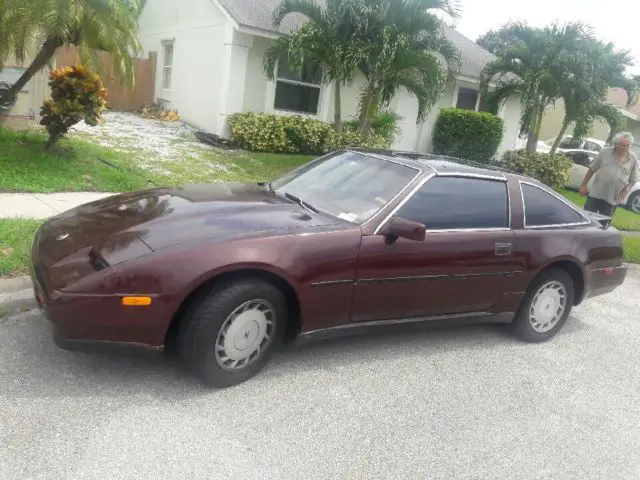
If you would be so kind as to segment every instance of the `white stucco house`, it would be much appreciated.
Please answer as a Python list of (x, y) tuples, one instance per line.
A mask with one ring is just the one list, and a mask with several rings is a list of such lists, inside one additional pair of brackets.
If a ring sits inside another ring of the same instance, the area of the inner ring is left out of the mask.
[[(263, 56), (270, 42), (283, 32), (290, 31), (300, 25), (301, 19), (289, 16), (280, 33), (271, 26), (272, 13), (281, 0), (147, 0), (139, 22), (139, 36), (146, 56), (151, 52), (157, 52), (156, 97), (178, 110), (183, 120), (199, 129), (225, 137), (228, 135), (227, 116), (237, 112), (260, 112), (309, 115), (324, 121), (334, 120), (332, 85), (322, 85), (311, 79), (304, 81), (286, 68), (286, 62), (280, 63), (275, 81), (269, 81), (263, 72)], [(395, 96), (390, 107), (402, 117), (401, 126), (402, 134), (398, 136), (393, 148), (429, 152), (431, 146), (432, 128), (441, 107), (478, 108), (478, 78), (484, 66), (493, 56), (473, 42), (452, 29), (447, 29), (447, 35), (460, 51), (462, 59), (461, 71), (455, 83), (444, 92), (422, 125), (416, 125), (417, 101), (404, 90)], [(518, 125), (521, 109), (518, 101), (511, 101), (501, 107), (499, 114), (505, 121), (505, 131), (500, 151), (515, 147), (518, 136)], [(359, 88), (364, 82), (364, 77), (357, 77), (353, 84), (342, 91), (343, 118), (348, 119), (356, 115)]]

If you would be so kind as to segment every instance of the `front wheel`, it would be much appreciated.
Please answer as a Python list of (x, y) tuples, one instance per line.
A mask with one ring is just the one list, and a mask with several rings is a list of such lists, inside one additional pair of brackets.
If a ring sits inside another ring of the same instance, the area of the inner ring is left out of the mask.
[(275, 347), (279, 344), (288, 316), (288, 312), (286, 300), (280, 291), (270, 283), (260, 280), (243, 280), (215, 288), (204, 296), (187, 313), (178, 336), (178, 347), (180, 355), (185, 366), (210, 386), (222, 388), (234, 385), (245, 381), (257, 374), (266, 364)]
[(635, 191), (631, 196), (628, 201), (627, 205), (630, 210), (637, 214), (640, 214), (640, 191)]
[(513, 327), (517, 336), (526, 342), (543, 342), (555, 336), (565, 323), (571, 311), (574, 300), (574, 283), (572, 278), (565, 270), (558, 268), (551, 268), (542, 272), (532, 283), (528, 290), (514, 321)]

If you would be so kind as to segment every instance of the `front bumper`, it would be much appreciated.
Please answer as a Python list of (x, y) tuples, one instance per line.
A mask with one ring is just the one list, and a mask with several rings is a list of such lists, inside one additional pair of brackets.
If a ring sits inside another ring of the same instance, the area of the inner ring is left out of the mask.
[(32, 281), (34, 295), (39, 307), (45, 316), (54, 325), (54, 339), (56, 344), (65, 349), (71, 350), (92, 351), (102, 350), (103, 346), (123, 345), (144, 346), (154, 349), (162, 347), (170, 318), (167, 317), (167, 306), (161, 297), (155, 297), (152, 305), (145, 307), (126, 307), (122, 305), (121, 295), (112, 295), (81, 293), (71, 293), (55, 290), (47, 281), (47, 274), (38, 262), (37, 233), (33, 245), (29, 272)]

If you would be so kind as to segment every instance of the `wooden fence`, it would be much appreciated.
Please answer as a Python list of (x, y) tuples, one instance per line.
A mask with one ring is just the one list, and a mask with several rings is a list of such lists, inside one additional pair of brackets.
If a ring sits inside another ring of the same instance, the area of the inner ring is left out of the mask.
[[(151, 52), (148, 59), (135, 59), (134, 63), (135, 79), (135, 85), (133, 89), (126, 87), (115, 74), (109, 53), (100, 53), (102, 67), (99, 71), (102, 76), (103, 82), (108, 91), (108, 108), (121, 111), (135, 111), (144, 103), (150, 103), (154, 101), (155, 90), (156, 52)], [(76, 47), (63, 47), (59, 52), (56, 58), (56, 67), (74, 65), (80, 62)]]

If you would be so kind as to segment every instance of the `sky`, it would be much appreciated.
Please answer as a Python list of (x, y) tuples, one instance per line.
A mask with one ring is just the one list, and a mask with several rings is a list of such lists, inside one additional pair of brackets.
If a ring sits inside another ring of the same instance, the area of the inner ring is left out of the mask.
[(540, 27), (547, 25), (556, 20), (561, 23), (580, 21), (593, 27), (596, 36), (602, 40), (613, 42), (619, 49), (631, 50), (637, 64), (629, 72), (640, 75), (640, 0), (623, 0), (609, 2), (600, 0), (538, 0), (534, 1), (498, 0), (458, 0), (462, 10), (462, 16), (457, 20), (456, 29), (464, 35), (473, 40), (490, 29), (494, 29), (512, 20), (523, 20), (533, 26)]

